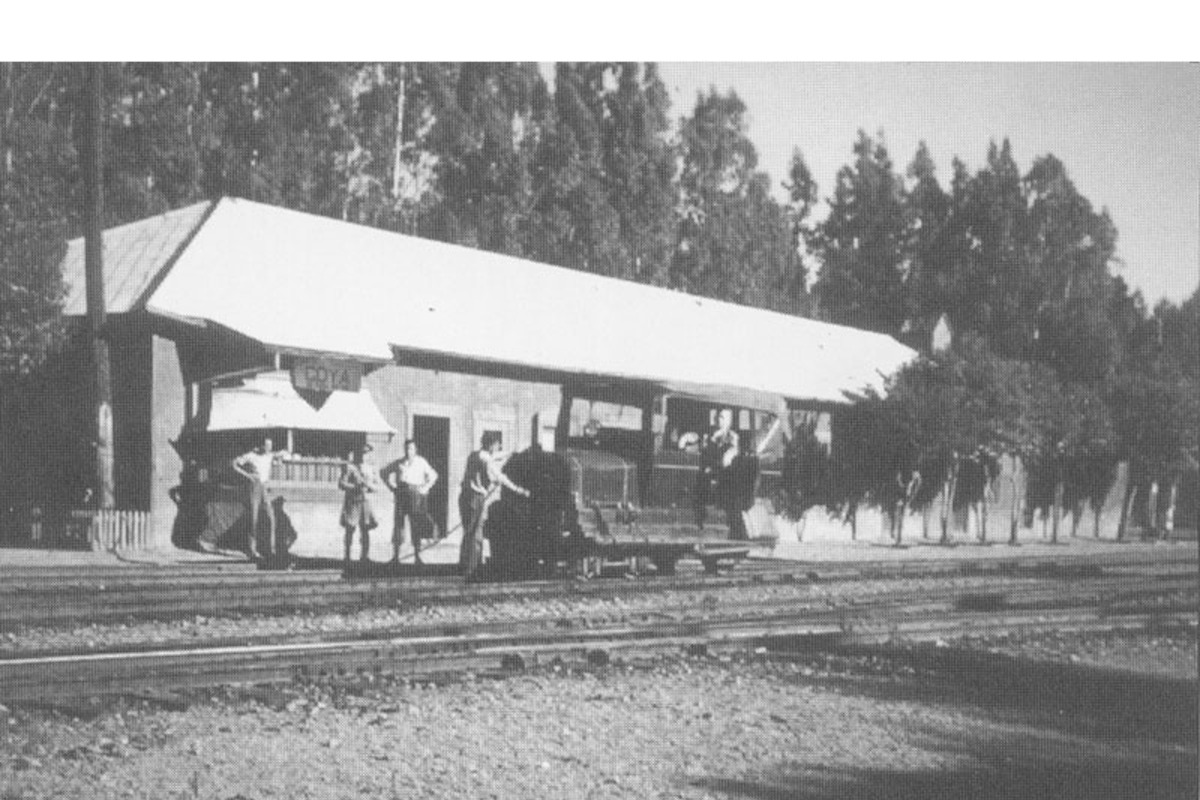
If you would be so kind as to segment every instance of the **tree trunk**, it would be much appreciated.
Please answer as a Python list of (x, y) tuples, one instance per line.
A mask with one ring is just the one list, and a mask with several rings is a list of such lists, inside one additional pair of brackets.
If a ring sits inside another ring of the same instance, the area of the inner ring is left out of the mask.
[(1157, 480), (1153, 480), (1150, 485), (1148, 494), (1147, 505), (1147, 520), (1151, 534), (1158, 539), (1160, 527), (1158, 520), (1159, 517), (1158, 512), (1159, 484)]
[[(898, 518), (895, 533), (895, 545), (900, 546), (902, 538), (904, 523), (913, 498), (920, 488), (921, 480), (919, 472), (914, 471), (908, 483), (901, 483), (904, 493), (903, 498), (898, 505)], [(901, 482), (899, 476), (897, 476), (897, 483)]]
[(929, 527), (931, 511), (932, 511), (931, 506), (927, 505), (922, 509), (922, 539), (929, 540)]
[(1017, 458), (1013, 456), (1013, 467), (1010, 479), (1013, 491), (1013, 497), (1010, 522), (1010, 534), (1009, 543), (1013, 545), (1018, 544), (1018, 533), (1023, 515), (1024, 493), (1019, 483), (1020, 470), (1019, 466), (1022, 462)]
[(982, 496), (979, 502), (979, 540), (982, 544), (987, 542), (988, 531), (987, 531), (992, 491), (992, 486), (985, 473), (985, 479)]
[(1137, 488), (1131, 478), (1128, 478), (1119, 521), (1116, 540), (1120, 541), (1124, 539), (1126, 534), (1129, 518), (1132, 512), (1133, 504), (1136, 497)]
[(1093, 505), (1094, 523), (1094, 538), (1100, 538), (1100, 527), (1103, 508), (1103, 504)]
[(1059, 530), (1062, 514), (1062, 503), (1065, 490), (1064, 483), (1060, 479), (1056, 484), (1053, 498), (1051, 512), (1052, 516), (1051, 537), (1051, 542), (1056, 544), (1058, 541)]
[(398, 66), (397, 112), (392, 171), (392, 198), (395, 200), (399, 199), (401, 185), (403, 138), (403, 128), (406, 98), (405, 75), (405, 68), (403, 64)]
[(851, 537), (852, 541), (857, 541), (857, 502), (852, 503), (848, 511), (848, 521), (850, 522), (851, 530)]
[(953, 513), (953, 508), (959, 465), (956, 457), (946, 478), (943, 491), (945, 496), (945, 502), (942, 510), (941, 529), (941, 544), (948, 544), (950, 540), (949, 526), (951, 517)]
[(3, 126), (0, 130), (0, 145), (2, 145), (3, 156), (0, 160), (0, 189), (3, 187), (9, 175), (13, 170), (13, 149), (7, 138), (13, 122), (15, 110), (15, 99), (13, 93), (12, 76), (13, 64), (4, 64), (0, 66), (4, 73), (5, 94), (8, 102), (5, 110)]
[(1179, 476), (1173, 476), (1168, 495), (1167, 507), (1164, 514), (1163, 529), (1163, 539), (1169, 539), (1173, 533), (1175, 512), (1176, 512), (1178, 489), (1180, 480)]

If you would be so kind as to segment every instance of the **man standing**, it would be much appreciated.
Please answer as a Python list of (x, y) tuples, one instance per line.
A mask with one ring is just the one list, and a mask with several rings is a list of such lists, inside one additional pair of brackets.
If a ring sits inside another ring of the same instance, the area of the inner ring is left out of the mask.
[(268, 493), (273, 465), (282, 454), (273, 451), (273, 441), (269, 438), (265, 438), (255, 449), (236, 458), (232, 464), (234, 470), (245, 477), (248, 482), (248, 503), (250, 514), (250, 526), (248, 538), (248, 555), (255, 560), (262, 560), (258, 545), (258, 523), (260, 511), (265, 509), (269, 524), (269, 536), (267, 540), (267, 558), (272, 558), (275, 553), (275, 542), (277, 526), (273, 507)]
[(460, 518), (462, 522), (463, 537), (460, 547), (459, 564), (460, 570), (465, 577), (470, 578), (478, 568), (482, 559), (483, 537), (482, 522), (487, 503), (495, 494), (496, 487), (502, 486), (526, 498), (531, 496), (530, 491), (514, 483), (503, 471), (500, 452), (502, 443), (500, 434), (493, 431), (483, 433), (480, 449), (469, 454), (460, 490), (459, 501)]
[[(374, 491), (373, 480), (374, 473), (365, 468), (363, 450), (353, 450), (348, 453), (338, 485), (344, 493), (343, 506), (339, 521), (345, 532), (344, 539), (344, 560), (349, 565), (353, 536), (356, 529), (360, 531), (360, 560), (365, 563), (369, 561), (370, 531), (377, 526), (377, 521), (367, 494)], [(368, 450), (371, 445), (364, 445)]]
[(720, 495), (729, 528), (729, 539), (746, 541), (749, 537), (744, 515), (754, 507), (760, 468), (758, 458), (755, 450), (753, 433), (749, 431), (740, 443), (740, 450), (722, 471), (720, 483)]
[(436, 524), (428, 510), (428, 493), (440, 477), (426, 459), (419, 455), (415, 442), (411, 439), (405, 441), (405, 456), (387, 465), (380, 473), (384, 482), (395, 494), (395, 505), (393, 539), (393, 563), (398, 563), (400, 549), (404, 539), (404, 525), (407, 518), (411, 527), (414, 552), (414, 562), (420, 565), (420, 542), (423, 537), (436, 538)]
[(718, 413), (717, 427), (702, 439), (701, 446), (699, 470), (694, 492), (694, 503), (697, 526), (703, 530), (708, 504), (715, 493), (721, 501), (721, 478), (724, 471), (732, 462), (738, 451), (738, 434), (732, 429), (733, 415), (731, 409), (723, 409)]

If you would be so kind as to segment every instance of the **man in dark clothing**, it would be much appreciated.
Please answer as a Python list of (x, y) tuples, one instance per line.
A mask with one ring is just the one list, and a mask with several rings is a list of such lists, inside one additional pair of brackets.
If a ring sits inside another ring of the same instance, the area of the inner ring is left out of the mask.
[(749, 538), (744, 516), (754, 505), (759, 472), (759, 462), (755, 451), (753, 435), (747, 432), (741, 439), (738, 453), (721, 472), (719, 483), (719, 494), (729, 527), (730, 540), (745, 540)]
[[(707, 514), (707, 504), (715, 499), (723, 506), (720, 496), (722, 475), (733, 459), (738, 449), (738, 434), (732, 430), (733, 414), (730, 409), (723, 409), (719, 412), (717, 427), (711, 432), (704, 435), (700, 445), (700, 455), (699, 470), (695, 484), (693, 500), (697, 527), (703, 529)], [(713, 498), (714, 490), (718, 496)]]
[(377, 520), (367, 494), (374, 491), (373, 472), (363, 465), (363, 452), (355, 450), (348, 453), (338, 485), (344, 494), (342, 511), (338, 520), (344, 531), (344, 561), (350, 563), (352, 541), (355, 530), (360, 531), (360, 560), (366, 563), (369, 559), (370, 531), (378, 525)]

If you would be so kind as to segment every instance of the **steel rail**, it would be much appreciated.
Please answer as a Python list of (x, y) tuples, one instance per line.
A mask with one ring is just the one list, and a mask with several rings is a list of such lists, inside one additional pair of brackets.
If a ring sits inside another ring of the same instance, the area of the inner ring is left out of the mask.
[(729, 622), (719, 625), (684, 624), (651, 628), (602, 629), (563, 635), (498, 636), (465, 641), (457, 637), (383, 642), (257, 646), (252, 648), (115, 655), (108, 660), (0, 663), (0, 698), (12, 702), (207, 686), (260, 684), (300, 679), (369, 674), (414, 676), (502, 667), (514, 656), (521, 665), (551, 655), (589, 660), (598, 652), (609, 658), (612, 651), (660, 652), (685, 648), (692, 652), (739, 646), (790, 650), (898, 640), (915, 641), (968, 634), (979, 635), (1030, 629), (1082, 630), (1132, 628), (1171, 624), (1195, 624), (1195, 610), (1172, 610), (1113, 616), (1093, 608), (1055, 612), (1041, 611), (984, 618), (963, 612), (926, 618), (834, 624), (826, 622)]
[(1047, 593), (1042, 607), (1005, 608), (998, 611), (957, 610), (953, 593), (902, 609), (884, 605), (852, 609), (806, 610), (746, 617), (740, 615), (582, 628), (545, 628), (496, 625), (444, 635), (410, 635), (363, 641), (290, 642), (133, 652), (89, 653), (0, 659), (0, 698), (6, 701), (130, 692), (147, 689), (255, 683), (362, 672), (416, 675), (446, 670), (459, 671), (495, 665), (496, 656), (557, 653), (587, 658), (590, 652), (638, 648), (660, 651), (680, 646), (711, 648), (751, 641), (785, 643), (800, 639), (843, 642), (987, 632), (1016, 627), (1131, 626), (1155, 623), (1196, 623), (1196, 601), (1167, 603), (1151, 611), (1118, 608), (1102, 603), (1083, 605), (1077, 595), (1066, 609), (1053, 604), (1073, 600), (1069, 592)]
[[(667, 598), (672, 594), (700, 591), (733, 591), (764, 586), (764, 581), (717, 582), (703, 580), (690, 583), (661, 584), (652, 581), (633, 584), (605, 582), (563, 586), (560, 582), (531, 587), (524, 585), (449, 586), (433, 583), (422, 586), (371, 585), (374, 595), (363, 595), (361, 586), (355, 603), (338, 603), (328, 594), (299, 589), (280, 597), (275, 587), (252, 587), (240, 597), (256, 612), (281, 611), (303, 607), (311, 608), (388, 606), (400, 602), (412, 606), (436, 603), (529, 599), (528, 588), (536, 589), (535, 597), (571, 598), (652, 595)], [(223, 613), (230, 601), (225, 595), (202, 587), (185, 587), (159, 595), (142, 592), (114, 597), (88, 598), (58, 598), (53, 603), (38, 606), (37, 614), (20, 604), (12, 604), (0, 611), (0, 620), (29, 623), (54, 615), (72, 623), (137, 618), (144, 608), (152, 612), (143, 616), (162, 617)], [(1167, 579), (1176, 570), (1183, 581), (1195, 578), (1190, 568), (1169, 565), (1155, 570), (1152, 576), (1126, 571), (1109, 579), (1112, 589), (1119, 590), (1124, 583), (1142, 582), (1150, 578)], [(1003, 574), (987, 580), (992, 582), (980, 594), (1004, 591), (1015, 582), (1026, 582), (1035, 579)], [(870, 599), (880, 595), (877, 589), (865, 592)], [(903, 587), (897, 592), (903, 598), (909, 590)], [(780, 581), (791, 585), (795, 581)]]
[[(105, 652), (129, 653), (168, 648), (181, 649), (290, 642), (368, 641), (393, 637), (443, 634), (466, 635), (477, 630), (560, 628), (618, 623), (675, 622), (693, 619), (728, 618), (761, 618), (770, 615), (864, 613), (868, 610), (921, 609), (937, 608), (993, 611), (1034, 607), (1051, 603), (1106, 603), (1110, 608), (1136, 601), (1138, 597), (1182, 593), (1194, 596), (1200, 592), (1192, 575), (1157, 575), (1150, 584), (1131, 582), (1128, 577), (1080, 579), (1069, 584), (1034, 583), (1029, 578), (1000, 578), (978, 587), (948, 587), (914, 594), (912, 586), (884, 587), (850, 598), (825, 595), (793, 595), (769, 598), (740, 596), (745, 587), (726, 589), (720, 597), (706, 593), (705, 598), (713, 602), (712, 608), (694, 602), (694, 598), (665, 598), (657, 608), (615, 608), (607, 612), (586, 612), (574, 617), (557, 614), (478, 622), (449, 620), (415, 625), (399, 621), (344, 632), (256, 633), (251, 622), (246, 633), (197, 640), (193, 634), (173, 640), (131, 641), (106, 647)], [(12, 657), (68, 655), (80, 652), (72, 648), (53, 648), (40, 650), (16, 649), (0, 647)]]
[(274, 614), (303, 609), (338, 609), (407, 604), (458, 603), (587, 595), (606, 596), (724, 588), (747, 584), (848, 581), (955, 574), (970, 575), (1048, 571), (1054, 574), (1093, 570), (1135, 570), (1149, 566), (1183, 568), (1196, 564), (1196, 552), (1168, 552), (1164, 558), (1062, 557), (1033, 556), (1026, 559), (991, 559), (946, 563), (872, 562), (806, 569), (792, 562), (769, 562), (772, 567), (738, 568), (717, 576), (694, 573), (633, 582), (544, 580), (515, 583), (464, 584), (456, 578), (419, 577), (415, 578), (374, 577), (344, 580), (338, 572), (304, 573), (248, 573), (210, 579), (201, 574), (189, 581), (170, 575), (105, 576), (105, 580), (91, 580), (74, 573), (70, 582), (59, 583), (43, 578), (32, 584), (0, 584), (0, 630), (32, 626), (135, 619), (167, 619), (200, 614), (213, 616), (234, 613)]

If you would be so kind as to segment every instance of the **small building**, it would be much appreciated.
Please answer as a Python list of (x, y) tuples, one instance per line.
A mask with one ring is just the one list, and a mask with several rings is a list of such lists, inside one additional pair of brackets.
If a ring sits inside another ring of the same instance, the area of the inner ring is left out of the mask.
[[(887, 336), (697, 297), (227, 197), (104, 231), (105, 292), (112, 345), (117, 506), (149, 512), (155, 545), (166, 545), (179, 522), (173, 492), (192, 453), (219, 465), (267, 434), (291, 452), (279, 475), (295, 524), (338, 543), (336, 476), (346, 452), (369, 444), (376, 467), (400, 456), (405, 439), (413, 438), (442, 477), (431, 499), (433, 514), (447, 532), (458, 526), (457, 491), (467, 455), (488, 431), (498, 432), (509, 449), (536, 442), (549, 449), (596, 416), (609, 414), (613, 429), (644, 427), (664, 442), (683, 425), (702, 426), (721, 405), (737, 409), (739, 427), (765, 429), (791, 409), (823, 413), (870, 387), (877, 388), (915, 352)], [(1, 469), (7, 507), (44, 503), (38, 483), (88, 482), (87, 443), (46, 454), (62, 478), (23, 478), (23, 460), (6, 455)], [(83, 239), (71, 241), (63, 263), (67, 316), (85, 315)], [(13, 436), (14, 419), (29, 419), (31, 399), (5, 397), (0, 428), (8, 453), (26, 453), (36, 438)], [(310, 397), (297, 372), (305, 368), (349, 371), (346, 382)], [(647, 408), (644, 418), (621, 421), (621, 405)], [(54, 501), (71, 505), (81, 501), (72, 495)]]

